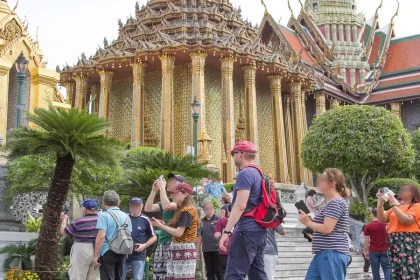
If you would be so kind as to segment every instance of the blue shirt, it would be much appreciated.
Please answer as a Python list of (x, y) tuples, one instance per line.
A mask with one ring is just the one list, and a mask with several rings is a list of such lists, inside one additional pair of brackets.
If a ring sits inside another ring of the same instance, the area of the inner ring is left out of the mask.
[[(243, 169), (238, 173), (236, 182), (233, 190), (232, 209), (236, 201), (237, 190), (249, 190), (250, 193), (246, 209), (245, 211), (248, 212), (260, 204), (261, 200), (261, 191), (262, 177), (257, 169), (252, 167), (248, 167)], [(241, 218), (235, 228), (237, 230), (241, 231), (246, 229), (248, 231), (260, 231), (265, 233), (266, 229), (262, 227), (256, 222), (254, 218), (248, 217), (250, 218)]]
[(215, 198), (219, 201), (221, 201), (222, 197), (222, 194), (227, 191), (226, 190), (223, 185), (219, 182), (214, 182), (207, 184), (205, 187), (205, 192), (209, 194)]
[(127, 214), (123, 212), (117, 207), (110, 208), (105, 212), (99, 213), (98, 221), (96, 227), (97, 230), (104, 230), (106, 233), (104, 242), (101, 249), (100, 254), (102, 256), (109, 250), (108, 241), (111, 241), (117, 233), (117, 226), (113, 218), (110, 214), (107, 214), (107, 212), (112, 211), (118, 217), (121, 224), (125, 224), (126, 220), (128, 223), (128, 229), (130, 233), (132, 230), (131, 220), (129, 219)]
[[(155, 235), (153, 228), (150, 221), (148, 217), (142, 214), (136, 218), (130, 215), (130, 219), (132, 224), (132, 230), (131, 235), (135, 244), (139, 243), (144, 245), (151, 237)], [(137, 252), (133, 250), (133, 254), (128, 256), (129, 260), (137, 260), (144, 261), (146, 256), (146, 250), (141, 252)], [(134, 248), (135, 249), (136, 245)]]

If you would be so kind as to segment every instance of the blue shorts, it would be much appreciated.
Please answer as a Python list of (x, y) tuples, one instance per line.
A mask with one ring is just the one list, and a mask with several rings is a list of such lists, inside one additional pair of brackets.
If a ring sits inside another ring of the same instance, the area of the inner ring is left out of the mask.
[(325, 250), (316, 254), (313, 259), (308, 270), (306, 275), (305, 280), (332, 280), (330, 279), (339, 280), (345, 280), (346, 276), (347, 265), (348, 265), (350, 260), (350, 256), (346, 254), (335, 251), (329, 250)]

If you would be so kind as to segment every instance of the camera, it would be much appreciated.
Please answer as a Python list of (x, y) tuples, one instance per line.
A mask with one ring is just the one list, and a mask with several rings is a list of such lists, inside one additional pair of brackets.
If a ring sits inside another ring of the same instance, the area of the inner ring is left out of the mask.
[(384, 188), (380, 189), (380, 191), (383, 195), (382, 199), (387, 202), (389, 201), (390, 196), (395, 197), (395, 193), (391, 190), (387, 188)]

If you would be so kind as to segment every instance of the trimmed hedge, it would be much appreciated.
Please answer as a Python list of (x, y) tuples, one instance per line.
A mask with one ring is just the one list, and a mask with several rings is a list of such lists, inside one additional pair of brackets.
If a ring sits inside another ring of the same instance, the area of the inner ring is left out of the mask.
[(229, 193), (233, 191), (233, 186), (234, 188), (235, 183), (224, 183), (224, 186), (227, 192)]
[(415, 185), (420, 191), (420, 186), (416, 181), (406, 178), (389, 178), (385, 179), (381, 179), (376, 182), (374, 186), (370, 191), (370, 195), (372, 198), (376, 198), (376, 194), (380, 188), (387, 188), (391, 190), (395, 193), (398, 194), (400, 190), (401, 186), (409, 184)]

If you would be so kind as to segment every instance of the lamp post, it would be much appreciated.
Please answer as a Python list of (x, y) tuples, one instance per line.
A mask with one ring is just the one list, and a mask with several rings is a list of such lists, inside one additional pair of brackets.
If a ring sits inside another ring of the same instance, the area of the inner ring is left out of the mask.
[(22, 99), (23, 83), (26, 77), (26, 72), (28, 67), (28, 63), (22, 51), (15, 63), (16, 68), (17, 72), (18, 87), (18, 91), (17, 112), (17, 126), (19, 129), (21, 122), (21, 113), (22, 107), (21, 109), (22, 103)]
[(195, 96), (192, 104), (191, 105), (193, 114), (192, 114), (194, 122), (194, 126), (193, 128), (194, 132), (193, 136), (194, 152), (194, 157), (197, 161), (198, 140), (198, 122), (199, 116), (200, 104), (198, 101), (196, 96)]

